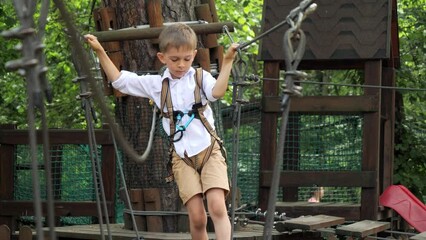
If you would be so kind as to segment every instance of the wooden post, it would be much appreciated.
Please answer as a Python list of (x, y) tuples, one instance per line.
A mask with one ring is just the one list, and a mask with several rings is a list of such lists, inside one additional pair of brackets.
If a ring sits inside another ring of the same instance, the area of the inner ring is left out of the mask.
[[(158, 188), (149, 188), (147, 189), (143, 189), (143, 191), (145, 206), (146, 211), (161, 211), (161, 205), (160, 192)], [(163, 224), (162, 217), (160, 216), (149, 216), (145, 219), (147, 219), (147, 231), (152, 232), (163, 232)]]
[[(360, 216), (361, 220), (369, 219), (370, 220), (377, 220), (378, 206), (379, 189), (378, 191), (379, 178), (380, 143), (381, 112), (381, 105), (379, 107), (377, 112), (365, 113), (364, 117), (363, 134), (363, 140), (362, 171), (371, 171), (375, 172), (376, 186), (368, 188), (364, 187), (362, 188), (361, 197), (361, 209)], [(375, 61), (369, 61), (365, 63), (365, 80), (364, 84), (368, 85), (381, 86), (382, 82), (382, 61), (377, 60)], [(363, 91), (365, 96), (377, 96), (379, 100), (379, 106), (381, 101), (381, 89), (367, 88)]]
[[(393, 172), (394, 150), (394, 137), (395, 115), (395, 89), (382, 89), (382, 116), (384, 116), (383, 131), (383, 161), (381, 165), (382, 172), (382, 181), (380, 188), (380, 194), (389, 186), (393, 184)], [(383, 68), (383, 86), (395, 87), (395, 68)]]
[[(161, 0), (148, 0), (147, 2), (146, 0), (147, 9), (148, 21), (151, 28), (160, 27), (164, 26), (163, 25), (163, 19), (161, 5)], [(159, 60), (158, 58), (155, 58), (155, 61), (154, 66), (155, 70), (159, 70), (162, 66), (163, 65)], [(151, 39), (151, 41), (154, 47), (158, 49), (159, 40), (157, 39)]]
[(210, 63), (214, 63), (217, 64), (217, 70), (219, 73), (221, 69), (221, 65), (223, 61), (224, 47), (219, 45), (219, 46), (212, 48), (210, 48)]
[[(143, 190), (141, 189), (131, 189), (129, 193), (129, 195), (133, 210), (140, 211), (144, 211), (145, 209), (144, 204), (144, 199)], [(135, 222), (137, 227), (139, 231), (146, 231), (147, 229), (146, 218), (145, 216), (135, 215)], [(127, 228), (125, 229), (131, 229), (136, 230), (134, 229), (133, 228), (133, 224), (129, 223), (132, 224)], [(129, 217), (130, 217), (130, 214), (125, 214)]]
[[(382, 154), (380, 164), (380, 177), (379, 190), (379, 195), (388, 187), (393, 184), (393, 170), (395, 138), (395, 101), (396, 97), (394, 89), (381, 89), (382, 96), (382, 100), (381, 102), (382, 106), (381, 111), (382, 111), (381, 116), (384, 116), (382, 128), (382, 137), (383, 140), (382, 145)], [(383, 69), (383, 86), (388, 86), (395, 87), (395, 68), (388, 67)], [(384, 208), (380, 213), (379, 220), (384, 219), (388, 219), (392, 217), (392, 211), (388, 208)]]
[(215, 0), (201, 0), (201, 3), (204, 4), (208, 4), (209, 6), (210, 11), (211, 15), (211, 18), (213, 22), (217, 22), (219, 21), (218, 18), (215, 2)]
[[(277, 141), (277, 131), (273, 129), (277, 129), (278, 115), (277, 113), (270, 113), (262, 112), (261, 117), (261, 138), (262, 140), (260, 144), (260, 170), (261, 176), (264, 171), (272, 171), (276, 157)], [(264, 77), (267, 78), (278, 79), (280, 74), (280, 66), (279, 61), (268, 61), (264, 63)], [(263, 97), (275, 96), (279, 96), (279, 85), (278, 81), (263, 81), (262, 94)], [(259, 186), (259, 207), (263, 210), (267, 209), (270, 187), (265, 187)]]
[[(8, 144), (4, 142), (0, 142), (0, 174), (1, 178), (0, 185), (0, 200), (13, 200), (14, 184), (14, 165), (16, 146), (11, 144)], [(0, 224), (4, 224), (8, 226), (13, 231), (16, 227), (15, 217), (7, 216), (2, 216), (2, 211), (0, 211)], [(8, 124), (10, 125), (0, 125), (0, 129), (6, 130), (7, 129), (16, 129), (16, 125)], [(0, 209), (4, 208), (1, 205), (2, 203), (0, 202)]]
[[(116, 167), (116, 155), (114, 146), (111, 142), (111, 144), (102, 144), (101, 157), (102, 155), (102, 175), (105, 195), (106, 201), (112, 203), (111, 213), (109, 216), (110, 222), (113, 223), (115, 222), (115, 216), (116, 214), (114, 206), (116, 193), (116, 178), (117, 174)], [(104, 125), (103, 128), (108, 129), (108, 125)]]
[[(114, 9), (110, 7), (104, 7), (95, 10), (93, 15), (96, 25), (96, 29), (99, 31), (108, 31), (116, 28), (116, 18)], [(124, 59), (120, 44), (120, 42), (116, 41), (112, 41), (110, 42), (106, 42), (102, 43), (103, 46), (109, 57), (117, 68), (120, 70), (123, 68), (124, 63)], [(104, 91), (106, 95), (111, 95), (113, 94), (118, 97), (125, 95), (114, 89), (113, 89), (106, 76), (104, 72), (102, 71), (104, 82)]]
[(200, 48), (197, 50), (197, 54), (195, 58), (195, 62), (199, 64), (203, 69), (210, 72), (211, 68), (210, 67), (210, 54), (209, 49), (205, 48)]
[[(207, 4), (203, 4), (195, 6), (195, 11), (197, 19), (207, 21), (208, 23), (212, 23), (213, 21), (209, 5)], [(201, 34), (201, 38), (202, 42), (204, 48), (209, 48), (216, 47), (218, 46), (217, 35), (215, 34)]]

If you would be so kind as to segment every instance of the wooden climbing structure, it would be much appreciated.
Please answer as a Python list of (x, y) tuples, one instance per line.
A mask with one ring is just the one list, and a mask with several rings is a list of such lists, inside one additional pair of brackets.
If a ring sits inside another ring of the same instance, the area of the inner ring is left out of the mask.
[[(396, 9), (396, 0), (356, 1), (335, 1), (317, 0), (318, 9), (303, 22), (303, 29), (307, 37), (307, 43), (305, 55), (299, 66), (300, 70), (331, 70), (354, 69), (362, 71), (364, 84), (376, 86), (379, 88), (365, 88), (362, 96), (310, 96), (292, 99), (291, 113), (325, 115), (356, 114), (363, 116), (361, 169), (357, 171), (337, 171), (317, 170), (283, 169), (280, 180), (283, 196), (277, 203), (277, 210), (293, 217), (312, 214), (326, 214), (344, 217), (348, 220), (377, 220), (389, 218), (392, 211), (379, 205), (379, 195), (392, 183), (394, 148), (395, 102), (395, 91), (382, 89), (379, 86), (395, 86), (395, 72), (399, 65), (399, 48)], [(262, 107), (261, 154), (259, 204), (262, 209), (266, 207), (276, 151), (277, 132), (269, 129), (276, 129), (280, 110), (279, 83), (275, 81), (263, 81)], [(361, 201), (357, 204), (326, 203), (310, 204), (305, 201), (301, 202), (298, 198), (299, 187), (308, 187), (314, 185), (328, 187), (361, 187)], [(282, 48), (282, 37), (286, 27), (272, 33), (262, 40), (260, 58), (264, 63), (264, 78), (279, 79), (284, 63)], [(283, 12), (288, 12), (297, 5), (299, 1), (286, 1), (266, 0), (264, 4), (263, 23), (262, 28), (266, 30), (284, 20)], [(297, 135), (292, 140), (296, 149), (286, 150), (293, 164), (297, 167), (300, 155), (297, 149)], [(290, 128), (287, 130), (296, 132), (299, 130)]]

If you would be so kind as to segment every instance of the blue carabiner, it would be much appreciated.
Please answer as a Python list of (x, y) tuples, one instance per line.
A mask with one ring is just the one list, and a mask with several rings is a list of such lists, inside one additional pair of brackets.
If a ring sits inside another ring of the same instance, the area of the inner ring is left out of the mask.
[(186, 123), (185, 125), (179, 125), (178, 123), (181, 121), (182, 117), (181, 115), (177, 115), (176, 131), (185, 131), (186, 129), (195, 117), (195, 115), (196, 114), (192, 113), (190, 118)]

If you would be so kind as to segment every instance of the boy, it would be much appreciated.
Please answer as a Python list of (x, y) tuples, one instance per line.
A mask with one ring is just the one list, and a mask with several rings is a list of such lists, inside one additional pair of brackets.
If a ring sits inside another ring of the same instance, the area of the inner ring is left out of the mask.
[[(95, 36), (89, 34), (85, 36), (86, 40), (97, 55), (105, 73), (113, 87), (126, 94), (141, 97), (146, 97), (153, 100), (162, 112), (168, 112), (164, 105), (162, 110), (161, 95), (163, 81), (168, 81), (169, 89), (173, 107), (173, 113), (178, 112), (182, 113), (175, 121), (176, 126), (181, 127), (178, 134), (172, 134), (171, 138), (173, 146), (172, 161), (173, 174), (179, 190), (179, 194), (188, 211), (192, 239), (199, 240), (208, 239), (206, 227), (207, 223), (207, 216), (203, 201), (204, 196), (207, 200), (207, 205), (210, 216), (213, 221), (215, 228), (216, 239), (230, 239), (231, 231), (231, 224), (226, 210), (225, 198), (229, 191), (229, 186), (226, 163), (218, 142), (213, 140), (200, 119), (189, 116), (195, 102), (194, 91), (197, 84), (194, 79), (195, 70), (192, 66), (197, 50), (197, 36), (189, 26), (181, 23), (176, 23), (165, 28), (159, 36), (159, 51), (156, 56), (167, 67), (163, 75), (152, 75), (140, 76), (124, 70), (119, 71), (111, 61)], [(228, 81), (238, 44), (232, 44), (224, 55), (222, 66), (217, 81), (209, 72), (203, 71), (202, 76), (201, 103), (205, 107), (203, 114), (212, 127), (214, 125), (213, 112), (207, 103), (223, 97), (227, 89)], [(170, 119), (164, 116), (162, 124), (169, 137), (171, 133)], [(201, 163), (205, 156), (207, 160)], [(176, 114), (168, 114), (172, 117)]]

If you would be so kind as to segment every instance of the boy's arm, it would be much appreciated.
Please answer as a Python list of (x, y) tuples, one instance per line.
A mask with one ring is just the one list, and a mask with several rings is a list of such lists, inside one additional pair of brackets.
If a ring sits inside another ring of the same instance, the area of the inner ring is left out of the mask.
[(236, 43), (233, 43), (228, 49), (224, 56), (223, 61), (220, 72), (214, 87), (212, 91), (212, 96), (217, 99), (222, 98), (225, 94), (226, 91), (228, 87), (228, 83), (229, 77), (231, 73), (233, 62), (235, 58), (237, 51), (237, 47), (240, 46)]
[(102, 46), (97, 39), (95, 35), (88, 34), (84, 36), (86, 40), (86, 41), (95, 52), (104, 71), (109, 81), (114, 81), (118, 79), (120, 75), (120, 71), (118, 69), (111, 60), (107, 54)]

